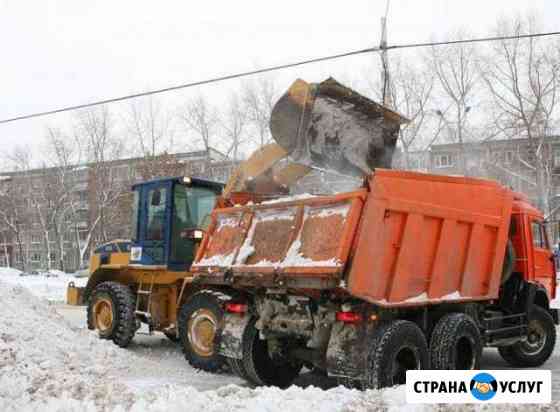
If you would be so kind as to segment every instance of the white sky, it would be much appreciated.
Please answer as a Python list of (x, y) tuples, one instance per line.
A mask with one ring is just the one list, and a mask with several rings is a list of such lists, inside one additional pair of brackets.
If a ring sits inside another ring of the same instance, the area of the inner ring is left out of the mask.
[[(379, 44), (379, 20), (385, 8), (385, 0), (310, 1), (294, 0), (268, 1), (241, 0), (231, 1), (152, 1), (0, 0), (0, 119), (27, 113), (52, 109), (154, 88), (158, 88), (275, 64), (373, 46)], [(542, 16), (547, 29), (558, 30), (560, 25), (560, 0), (391, 0), (389, 19), (389, 43), (405, 43), (447, 38), (447, 32), (463, 26), (476, 35), (486, 35), (499, 15), (533, 10)], [(0, 125), (0, 155), (18, 145), (30, 145), (36, 153), (42, 143), (46, 124), (64, 125), (70, 123), (70, 115), (59, 115)], [(318, 82), (331, 75), (348, 82), (375, 57), (362, 56), (335, 62), (329, 62), (288, 70), (276, 76), (280, 86), (287, 87), (295, 77)], [(162, 103), (176, 106), (177, 102), (193, 96), (200, 91), (219, 101), (223, 91), (239, 83), (228, 83), (174, 92), (162, 98)]]

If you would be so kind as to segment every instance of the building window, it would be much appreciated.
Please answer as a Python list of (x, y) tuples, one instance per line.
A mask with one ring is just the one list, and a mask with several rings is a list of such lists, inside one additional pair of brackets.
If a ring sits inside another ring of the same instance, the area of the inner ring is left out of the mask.
[(435, 156), (435, 165), (437, 168), (441, 168), (452, 167), (453, 165), (453, 159), (452, 155), (448, 154), (440, 154)]
[(514, 152), (512, 151), (506, 151), (505, 154), (505, 159), (506, 163), (511, 164), (513, 162), (514, 158)]
[(40, 262), (41, 260), (41, 255), (38, 253), (31, 253), (30, 261), (31, 260), (33, 262)]
[(554, 166), (560, 166), (560, 150), (555, 150), (554, 152), (554, 156), (553, 163), (554, 161)]
[(501, 163), (502, 161), (502, 153), (500, 152), (492, 152), (491, 155), (491, 161), (495, 164)]
[(32, 234), (31, 237), (31, 243), (33, 244), (37, 244), (41, 243), (41, 235), (37, 234)]

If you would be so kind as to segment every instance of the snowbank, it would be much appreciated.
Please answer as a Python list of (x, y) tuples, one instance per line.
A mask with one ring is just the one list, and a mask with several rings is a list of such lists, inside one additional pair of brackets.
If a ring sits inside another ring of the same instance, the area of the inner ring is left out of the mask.
[(66, 295), (67, 287), (70, 282), (74, 282), (76, 286), (85, 286), (87, 282), (87, 278), (77, 278), (71, 274), (56, 270), (52, 270), (49, 272), (40, 273), (35, 275), (26, 275), (22, 276), (22, 272), (12, 268), (0, 267), (0, 281), (7, 284), (21, 286), (26, 288), (35, 296), (46, 299), (53, 302), (62, 302), (66, 301)]
[(62, 398), (70, 398), (102, 406), (106, 406), (130, 401), (130, 394), (116, 377), (132, 364), (131, 360), (126, 351), (120, 350), (110, 342), (100, 340), (93, 334), (86, 330), (80, 330), (70, 327), (50, 304), (35, 297), (26, 289), (20, 286), (7, 285), (2, 279), (0, 283), (0, 300), (2, 307), (0, 314), (0, 411), (44, 409), (38, 404)]
[[(164, 364), (116, 347), (112, 342), (98, 339), (95, 333), (87, 330), (74, 328), (61, 317), (53, 305), (33, 295), (21, 285), (9, 285), (0, 277), (0, 301), (2, 305), (0, 312), (0, 412), (24, 411), (112, 411), (116, 412), (171, 411), (267, 411), (271, 412), (348, 411), (375, 411), (380, 410), (397, 411), (462, 410), (469, 411), (477, 408), (470, 405), (438, 406), (406, 404), (404, 386), (378, 391), (358, 391), (338, 387), (327, 390), (312, 387), (302, 388), (293, 386), (285, 390), (272, 387), (250, 388), (229, 384), (213, 390), (202, 391), (190, 385), (169, 384), (173, 381), (164, 370), (161, 375), (168, 378), (158, 385), (134, 387), (127, 378), (141, 365), (141, 375), (146, 376), (146, 370), (166, 369)], [(526, 410), (527, 405), (484, 405), (485, 410)], [(200, 379), (214, 379), (218, 382), (223, 382), (224, 375), (211, 375), (200, 372)], [(184, 369), (190, 374), (195, 372), (184, 362)], [(557, 401), (551, 407), (559, 407)]]

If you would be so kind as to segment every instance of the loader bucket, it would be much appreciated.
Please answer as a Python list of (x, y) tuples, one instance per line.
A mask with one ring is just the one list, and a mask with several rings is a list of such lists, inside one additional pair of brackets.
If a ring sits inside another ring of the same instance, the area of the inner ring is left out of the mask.
[(400, 125), (409, 121), (399, 114), (367, 98), (329, 78), (321, 83), (311, 84), (299, 79), (295, 81), (286, 93), (281, 97), (272, 110), (270, 122), (271, 134), (275, 141), (286, 150), (293, 161), (311, 167), (336, 171), (341, 174), (358, 176), (370, 174), (375, 167), (390, 168), (393, 154), (396, 144)]

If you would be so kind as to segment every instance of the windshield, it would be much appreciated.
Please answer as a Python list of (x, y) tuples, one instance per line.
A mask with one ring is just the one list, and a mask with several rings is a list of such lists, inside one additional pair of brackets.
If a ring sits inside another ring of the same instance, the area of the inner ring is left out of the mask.
[(185, 236), (185, 229), (206, 229), (209, 222), (209, 216), (214, 206), (217, 195), (214, 191), (208, 188), (196, 187), (188, 187), (177, 183), (174, 188), (174, 196), (171, 245), (171, 262), (176, 263), (191, 263), (194, 257), (194, 244), (192, 240)]
[(184, 228), (202, 228), (208, 221), (207, 217), (213, 209), (216, 198), (216, 193), (210, 189), (197, 187), (188, 187), (181, 185), (175, 185), (174, 202), (174, 218)]

